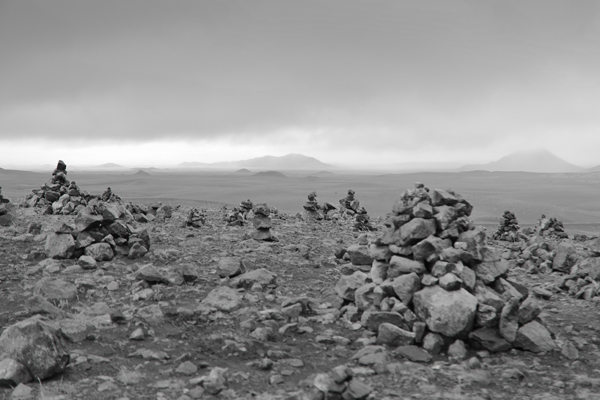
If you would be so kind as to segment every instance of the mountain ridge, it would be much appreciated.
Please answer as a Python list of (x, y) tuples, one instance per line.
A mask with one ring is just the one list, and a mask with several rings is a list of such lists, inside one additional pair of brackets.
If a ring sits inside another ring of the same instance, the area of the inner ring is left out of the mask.
[(214, 168), (249, 168), (272, 169), (315, 169), (336, 168), (333, 165), (322, 162), (315, 158), (296, 153), (291, 153), (283, 156), (274, 156), (268, 155), (244, 160), (217, 162), (210, 163), (200, 162), (183, 162), (177, 165), (180, 167), (187, 168), (207, 167)]
[(547, 173), (559, 173), (582, 172), (587, 169), (570, 163), (564, 160), (545, 149), (534, 149), (536, 150), (521, 151), (515, 152), (489, 163), (483, 164), (470, 164), (459, 167), (457, 171), (474, 171), (479, 170), (497, 172), (515, 172), (520, 171), (524, 172)]

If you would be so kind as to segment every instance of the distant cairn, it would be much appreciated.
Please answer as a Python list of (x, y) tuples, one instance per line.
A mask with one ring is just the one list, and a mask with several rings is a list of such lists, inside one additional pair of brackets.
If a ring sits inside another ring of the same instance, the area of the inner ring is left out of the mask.
[(515, 214), (507, 210), (504, 213), (500, 219), (500, 222), (497, 231), (493, 235), (493, 239), (497, 240), (513, 242), (519, 241), (521, 235), (519, 233), (520, 228)]

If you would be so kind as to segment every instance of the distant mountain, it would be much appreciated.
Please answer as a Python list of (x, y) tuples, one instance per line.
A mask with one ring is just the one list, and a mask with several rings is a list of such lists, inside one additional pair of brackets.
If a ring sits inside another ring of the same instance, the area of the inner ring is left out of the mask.
[(464, 165), (457, 170), (462, 171), (474, 171), (478, 170), (491, 171), (521, 171), (526, 172), (549, 173), (579, 172), (584, 171), (584, 168), (574, 165), (558, 157), (547, 150), (543, 149), (536, 149), (536, 150), (516, 152), (506, 156), (496, 161), (485, 164), (469, 165)]
[(114, 163), (107, 163), (97, 166), (97, 168), (126, 168), (118, 164)]
[(149, 173), (142, 170), (139, 170), (133, 175), (138, 176), (151, 176), (151, 174), (149, 174)]
[(244, 169), (240, 169), (234, 172), (235, 174), (244, 175), (249, 175), (253, 173), (250, 170), (243, 168)]
[(277, 171), (261, 171), (251, 176), (260, 177), (271, 177), (286, 178), (288, 177), (284, 174)]
[(590, 168), (589, 168), (585, 171), (590, 172), (600, 172), (600, 165)]
[(315, 158), (302, 155), (303, 154), (289, 154), (284, 156), (271, 156), (269, 155), (261, 157), (243, 160), (226, 162), (205, 163), (199, 162), (185, 162), (177, 165), (185, 168), (202, 167), (233, 168), (279, 169), (321, 169), (336, 168), (332, 165), (324, 163)]

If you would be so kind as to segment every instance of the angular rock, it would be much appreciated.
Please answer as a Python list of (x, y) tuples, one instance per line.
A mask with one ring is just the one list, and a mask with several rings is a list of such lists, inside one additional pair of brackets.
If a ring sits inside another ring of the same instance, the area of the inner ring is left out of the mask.
[(484, 248), (481, 252), (482, 256), (482, 260), (481, 264), (477, 265), (475, 269), (475, 273), (477, 277), (487, 284), (491, 284), (498, 277), (506, 275), (509, 267), (507, 262), (502, 258), (500, 253), (492, 250), (488, 248)]
[(396, 312), (373, 311), (371, 312), (368, 311), (362, 314), (361, 323), (366, 329), (377, 332), (381, 324), (386, 323), (396, 326), (403, 329), (407, 328), (407, 325), (405, 321), (403, 316)]
[(496, 327), (499, 319), (499, 315), (496, 309), (492, 306), (480, 303), (477, 310), (475, 322), (475, 327), (480, 328)]
[(83, 269), (89, 270), (98, 268), (97, 267), (97, 263), (95, 259), (93, 257), (85, 255), (82, 255), (78, 260), (78, 265)]
[(501, 352), (508, 351), (512, 347), (510, 343), (505, 340), (498, 332), (497, 329), (489, 327), (490, 328), (483, 328), (472, 331), (469, 335), (469, 339), (475, 348), (482, 348), (491, 352)]
[(147, 255), (148, 251), (146, 247), (142, 245), (138, 242), (135, 242), (131, 247), (129, 250), (128, 254), (128, 258), (133, 259), (142, 258), (146, 253)]
[(501, 298), (499, 294), (492, 289), (485, 285), (483, 283), (481, 280), (477, 280), (474, 293), (479, 303), (488, 305), (494, 307), (499, 313), (505, 305), (505, 301)]
[(426, 363), (432, 361), (432, 356), (426, 351), (416, 346), (412, 345), (408, 345), (404, 346), (401, 346), (395, 349), (394, 353), (414, 362), (424, 362)]
[(436, 230), (436, 225), (435, 220), (418, 218), (415, 218), (400, 227), (400, 235), (402, 243), (410, 244), (414, 244), (426, 238), (431, 235), (435, 234)]
[(390, 252), (389, 246), (385, 245), (381, 245), (371, 244), (368, 248), (369, 255), (372, 260), (376, 260), (385, 261), (389, 259), (392, 255), (391, 250)]
[(107, 243), (96, 243), (91, 245), (90, 245), (84, 249), (84, 254), (93, 258), (97, 261), (111, 261), (114, 257), (114, 253), (111, 246)]
[(243, 262), (240, 258), (234, 257), (222, 257), (218, 262), (217, 267), (218, 273), (221, 278), (230, 277), (234, 277), (241, 274), (245, 272), (245, 267)]
[(416, 314), (420, 319), (426, 323), (430, 331), (442, 334), (449, 337), (458, 337), (466, 334), (471, 330), (474, 321), (478, 303), (477, 299), (464, 289), (449, 292), (438, 286), (426, 287), (414, 294), (413, 299)]
[(436, 355), (440, 353), (444, 345), (444, 341), (443, 337), (439, 334), (429, 332), (431, 333), (426, 334), (423, 340), (423, 349), (432, 355)]
[(535, 320), (521, 327), (517, 332), (516, 339), (512, 346), (537, 353), (554, 350), (556, 349), (556, 345), (549, 332), (545, 326)]
[(350, 258), (351, 263), (354, 265), (369, 265), (373, 262), (369, 253), (369, 247), (365, 245), (355, 244), (349, 246), (346, 251)]
[(421, 289), (421, 281), (420, 276), (413, 272), (412, 273), (399, 276), (393, 279), (392, 285), (394, 292), (398, 297), (405, 305), (409, 305), (411, 303), (414, 293)]
[(561, 242), (558, 246), (556, 250), (556, 254), (553, 261), (551, 269), (566, 273), (569, 273), (571, 269), (576, 263), (578, 259), (578, 256), (574, 245), (566, 242)]
[(376, 260), (374, 260), (370, 271), (370, 277), (373, 282), (377, 284), (381, 284), (385, 280), (387, 279), (387, 272), (389, 268), (389, 264), (384, 263)]
[(412, 246), (412, 251), (414, 259), (418, 261), (424, 261), (430, 263), (438, 260), (445, 249), (451, 248), (452, 244), (450, 240), (446, 239), (442, 239), (431, 235)]
[(337, 294), (342, 298), (350, 301), (354, 300), (355, 292), (358, 288), (364, 285), (368, 277), (368, 275), (360, 271), (356, 271), (351, 275), (342, 275), (336, 284), (335, 289)]
[(93, 209), (91, 207), (87, 206), (78, 213), (75, 219), (75, 224), (78, 231), (83, 231), (94, 228), (100, 225), (103, 220), (102, 216), (94, 213)]
[(501, 336), (511, 343), (515, 341), (518, 328), (519, 328), (518, 319), (518, 313), (520, 304), (518, 299), (513, 297), (506, 304), (503, 308), (500, 315), (499, 327), (499, 332)]
[(457, 248), (457, 243), (464, 243), (465, 248), (463, 250), (470, 254), (471, 257), (476, 260), (479, 261), (483, 260), (483, 256), (482, 251), (486, 246), (486, 238), (485, 231), (481, 228), (477, 228), (475, 229), (466, 231), (461, 233), (457, 241), (454, 246)]
[(0, 359), (12, 359), (24, 365), (33, 379), (45, 379), (64, 371), (70, 360), (69, 353), (66, 349), (56, 326), (49, 321), (39, 316), (34, 316), (6, 328), (0, 337)]
[(449, 346), (448, 351), (447, 353), (450, 358), (456, 360), (461, 361), (465, 359), (467, 355), (467, 350), (465, 344), (462, 340), (457, 340)]
[(401, 275), (413, 273), (421, 274), (427, 271), (425, 266), (423, 262), (411, 260), (405, 257), (399, 256), (392, 256), (389, 263), (390, 267), (389, 266), (387, 277), (390, 278), (394, 278)]
[(454, 207), (448, 206), (439, 206), (434, 208), (437, 212), (435, 215), (435, 219), (437, 223), (438, 228), (442, 231), (447, 229), (450, 227), (451, 223), (455, 221), (458, 217), (458, 213)]
[(276, 284), (277, 275), (263, 268), (259, 268), (245, 273), (236, 277), (231, 281), (231, 285), (248, 289), (255, 285), (259, 285), (263, 287)]
[(20, 384), (30, 382), (32, 378), (29, 372), (25, 366), (19, 362), (10, 358), (0, 359), (0, 386), (16, 386)]
[[(369, 308), (373, 304), (375, 295), (374, 290), (378, 286), (374, 283), (367, 283), (362, 286), (355, 291), (355, 297), (354, 301), (356, 306), (359, 310), (363, 311)], [(380, 292), (381, 294), (381, 288), (379, 288)]]
[(66, 259), (71, 258), (75, 250), (75, 241), (71, 234), (60, 234), (52, 233), (47, 236), (45, 246), (46, 254), (48, 258), (60, 259)]
[(439, 286), (448, 291), (451, 291), (460, 289), (462, 284), (462, 280), (452, 273), (448, 273), (439, 278)]
[(143, 266), (137, 271), (135, 275), (136, 279), (146, 281), (152, 283), (168, 283), (166, 277), (160, 272), (151, 264), (148, 264)]
[(413, 343), (415, 339), (415, 333), (407, 331), (392, 324), (388, 323), (382, 323), (379, 327), (378, 331), (377, 340), (377, 344), (380, 345), (394, 346), (394, 347), (402, 345), (409, 345)]
[(476, 275), (474, 271), (470, 268), (465, 266), (464, 265), (462, 269), (459, 273), (458, 276), (462, 281), (463, 287), (472, 293), (475, 289), (476, 283)]
[(538, 317), (541, 312), (541, 308), (538, 303), (538, 301), (531, 297), (529, 297), (521, 303), (518, 312), (518, 321), (519, 325), (524, 325), (532, 321)]

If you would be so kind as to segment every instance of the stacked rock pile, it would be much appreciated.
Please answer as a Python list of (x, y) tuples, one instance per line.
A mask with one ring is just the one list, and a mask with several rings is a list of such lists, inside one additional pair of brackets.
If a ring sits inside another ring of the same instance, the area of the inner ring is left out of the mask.
[(135, 228), (132, 216), (123, 205), (103, 202), (93, 198), (89, 203), (78, 212), (73, 225), (64, 223), (54, 232), (47, 236), (45, 248), (48, 257), (57, 259), (78, 258), (82, 256), (90, 257), (96, 261), (105, 261), (110, 260), (117, 254), (137, 258), (147, 253), (150, 247), (150, 239), (146, 230)]
[(580, 255), (573, 246), (569, 246), (565, 243), (562, 244), (562, 251), (557, 253), (557, 257), (565, 259), (565, 267), (563, 271), (568, 273), (563, 279), (559, 287), (575, 297), (589, 300), (600, 301), (600, 239), (595, 239), (586, 243), (585, 249)]
[[(134, 220), (141, 223), (150, 222), (156, 220), (164, 221), (166, 219), (172, 217), (173, 208), (169, 205), (164, 205), (160, 202), (149, 205), (146, 205), (129, 203), (126, 208), (132, 215)], [(113, 196), (110, 198), (121, 204), (120, 198)]]
[(254, 239), (260, 241), (278, 241), (275, 235), (274, 236), (271, 227), (272, 227), (270, 213), (271, 215), (271, 211), (266, 203), (256, 204), (253, 211), (254, 215), (253, 223), (256, 230), (253, 236)]
[(339, 214), (337, 208), (331, 204), (326, 201), (322, 206), (318, 204), (316, 192), (311, 192), (308, 196), (308, 200), (303, 207), (305, 211), (304, 212), (304, 219), (309, 220), (321, 220), (325, 219), (330, 220), (339, 218)]
[(59, 159), (56, 169), (53, 171), (51, 180), (39, 189), (35, 189), (26, 197), (24, 206), (29, 207), (38, 207), (43, 209), (43, 214), (62, 214), (67, 215), (76, 213), (86, 206), (89, 199), (95, 197), (86, 192), (80, 190), (75, 181), (68, 181), (67, 176), (66, 164)]
[(564, 230), (563, 223), (555, 218), (549, 218), (542, 214), (540, 218), (536, 227), (537, 234), (547, 237), (564, 238), (568, 238), (568, 234)]
[(196, 208), (192, 208), (188, 213), (186, 221), (186, 226), (197, 228), (201, 227), (206, 223), (207, 211), (203, 209), (201, 211)]
[(517, 219), (515, 215), (511, 212), (507, 210), (500, 219), (500, 222), (497, 231), (493, 234), (493, 239), (498, 240), (513, 242), (518, 241), (522, 237), (519, 233), (519, 227)]
[[(368, 244), (364, 242), (346, 248), (353, 265), (365, 266), (354, 268), (348, 265), (343, 269), (350, 274), (341, 276), (335, 288), (346, 304), (341, 310), (343, 316), (350, 323), (359, 323), (376, 335), (378, 344), (393, 346), (419, 344), (430, 353), (435, 354), (447, 346), (464, 347), (464, 339), (474, 347), (496, 352), (516, 347), (536, 352), (554, 349), (555, 345), (548, 330), (537, 318), (541, 310), (524, 286), (507, 279), (508, 263), (486, 245), (486, 236), (483, 228), (476, 228), (468, 218), (472, 210), (471, 204), (456, 193), (437, 189), (429, 191), (418, 182), (416, 188), (405, 191), (396, 202), (379, 238)], [(371, 265), (368, 273), (363, 272), (368, 266)]]

